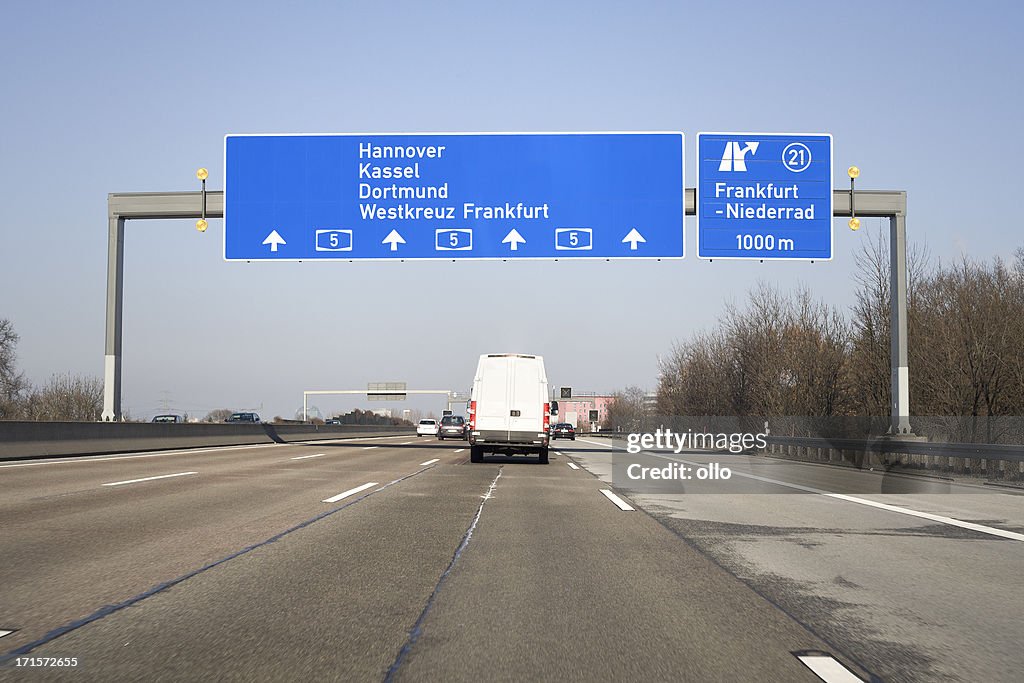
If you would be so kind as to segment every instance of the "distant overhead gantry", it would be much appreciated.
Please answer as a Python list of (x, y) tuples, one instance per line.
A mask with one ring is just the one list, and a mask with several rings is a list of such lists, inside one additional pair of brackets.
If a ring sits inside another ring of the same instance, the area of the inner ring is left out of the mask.
[[(409, 390), (405, 388), (405, 383), (370, 383), (367, 389), (353, 390), (303, 390), (303, 422), (307, 422), (308, 404), (308, 397), (320, 395), (365, 395), (370, 400), (404, 400), (405, 396), (409, 394), (434, 395), (445, 395), (447, 399), (447, 410), (451, 410), (453, 403), (460, 400), (468, 400), (460, 398), (469, 394), (450, 390)], [(394, 397), (392, 398), (371, 398), (376, 396)]]

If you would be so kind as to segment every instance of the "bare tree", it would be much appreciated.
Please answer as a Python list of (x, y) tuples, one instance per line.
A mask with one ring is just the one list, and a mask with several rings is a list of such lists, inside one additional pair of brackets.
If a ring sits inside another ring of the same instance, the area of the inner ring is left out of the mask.
[[(856, 258), (857, 268), (854, 279), (857, 290), (851, 317), (851, 337), (846, 382), (851, 388), (850, 397), (852, 408), (857, 414), (868, 416), (889, 415), (891, 386), (890, 347), (890, 262), (889, 247), (880, 233), (875, 240), (865, 242)], [(926, 248), (915, 245), (907, 255), (908, 279), (908, 334), (914, 343), (917, 321), (915, 317), (922, 284), (931, 266), (931, 258)]]
[(718, 332), (696, 335), (688, 342), (675, 344), (667, 357), (661, 360), (656, 405), (657, 413), (661, 416), (712, 415), (727, 415), (736, 413), (735, 396), (742, 394), (742, 375), (738, 366), (732, 359), (724, 333)]
[(223, 422), (234, 412), (228, 409), (216, 409), (211, 411), (203, 418), (202, 422)]
[(684, 344), (677, 344), (661, 366), (658, 394), (658, 412), (664, 416), (736, 416), (835, 415), (844, 410), (847, 399), (843, 380), (849, 337), (848, 325), (836, 309), (815, 300), (807, 289), (785, 295), (763, 282), (750, 294), (745, 306), (729, 305), (715, 332), (699, 335)]
[(808, 289), (797, 290), (788, 303), (783, 329), (782, 356), (785, 365), (778, 390), (782, 400), (782, 414), (798, 416), (832, 416), (842, 413), (846, 409), (847, 398), (843, 378), (848, 350), (849, 328), (839, 311), (822, 302), (815, 301)]
[(852, 314), (852, 332), (848, 380), (856, 389), (851, 398), (855, 410), (861, 414), (871, 416), (888, 414), (890, 391), (890, 351), (889, 280), (885, 246), (880, 236), (873, 242), (866, 242), (857, 256), (858, 269), (854, 277), (858, 286)]
[(916, 308), (916, 340), (926, 340), (925, 344), (915, 343), (911, 359), (914, 364), (917, 390), (912, 398), (915, 414), (985, 416), (1018, 414), (1024, 407), (1024, 397), (1019, 380), (1022, 351), (1021, 340), (1024, 333), (1024, 292), (1019, 275), (998, 259), (989, 267), (965, 259), (955, 266), (938, 270), (924, 283)]
[(629, 386), (624, 391), (613, 393), (613, 401), (608, 405), (606, 417), (601, 429), (636, 433), (646, 429), (648, 419), (647, 400), (647, 394), (645, 390), (636, 386)]
[(103, 383), (98, 377), (79, 376), (66, 373), (58, 375), (53, 375), (46, 385), (32, 390), (26, 397), (24, 411), (25, 417), (32, 420), (49, 421), (99, 421), (102, 412), (103, 402)]
[(16, 348), (19, 338), (10, 321), (3, 318), (0, 322), (0, 419), (17, 419), (22, 416), (24, 393), (27, 388), (27, 383), (23, 375), (16, 370)]
[(729, 387), (729, 402), (735, 415), (759, 415), (780, 414), (783, 402), (779, 392), (780, 384), (785, 385), (791, 380), (786, 371), (783, 355), (783, 335), (786, 311), (786, 303), (780, 293), (769, 285), (763, 282), (750, 294), (746, 306), (741, 308), (731, 304), (727, 306), (722, 325), (735, 379)]
[[(1016, 387), (1017, 391), (1015, 399), (1015, 414), (1024, 416), (1024, 349), (1024, 332), (1016, 338), (1016, 352), (1009, 352), (1007, 360), (1011, 384)], [(1015, 261), (1012, 272), (1012, 289), (1013, 293), (1010, 298), (1010, 304), (1017, 312), (1017, 323), (1024, 328), (1024, 317), (1021, 313), (1024, 309), (1024, 247), (1020, 247), (1015, 252)]]

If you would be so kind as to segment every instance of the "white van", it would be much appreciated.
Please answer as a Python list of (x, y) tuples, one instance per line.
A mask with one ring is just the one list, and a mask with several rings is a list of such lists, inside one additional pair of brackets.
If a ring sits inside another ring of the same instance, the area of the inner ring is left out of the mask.
[(485, 452), (508, 454), (537, 453), (542, 464), (548, 464), (549, 440), (549, 411), (548, 384), (542, 356), (506, 353), (481, 355), (474, 380), (469, 410), (470, 424), (469, 439), (471, 450), (471, 462), (481, 462)]

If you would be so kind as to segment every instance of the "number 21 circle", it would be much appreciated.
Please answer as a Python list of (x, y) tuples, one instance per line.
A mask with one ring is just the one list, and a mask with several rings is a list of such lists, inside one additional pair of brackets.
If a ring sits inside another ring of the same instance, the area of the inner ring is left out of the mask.
[(785, 167), (792, 172), (801, 172), (807, 169), (811, 162), (811, 153), (809, 149), (805, 144), (798, 142), (793, 142), (786, 146), (782, 153), (782, 160)]

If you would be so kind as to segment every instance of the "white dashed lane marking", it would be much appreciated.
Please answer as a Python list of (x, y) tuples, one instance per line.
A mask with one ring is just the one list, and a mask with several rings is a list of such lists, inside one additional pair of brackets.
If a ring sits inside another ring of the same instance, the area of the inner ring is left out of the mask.
[(318, 454), (314, 454), (294, 457), (290, 460), (298, 460), (312, 458), (322, 457), (326, 455), (325, 453), (320, 453)]
[(117, 486), (136, 483), (156, 480), (198, 474), (198, 472), (190, 471), (191, 472), (186, 472), (156, 476), (130, 480), (108, 483), (104, 483), (103, 486)]
[(608, 489), (600, 489), (600, 492), (604, 495), (621, 510), (626, 511), (634, 511), (634, 508)]
[(430, 465), (434, 463), (439, 462), (440, 458), (435, 458), (419, 464), (420, 467)]
[(323, 500), (324, 503), (334, 503), (352, 495), (356, 494), (377, 485), (377, 482), (370, 482), (360, 486), (346, 491)]
[(832, 656), (826, 653), (809, 653), (805, 654), (797, 654), (798, 659), (822, 680), (828, 683), (863, 683), (862, 679), (858, 677)]

